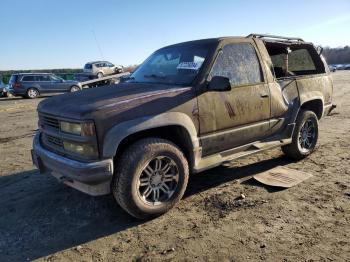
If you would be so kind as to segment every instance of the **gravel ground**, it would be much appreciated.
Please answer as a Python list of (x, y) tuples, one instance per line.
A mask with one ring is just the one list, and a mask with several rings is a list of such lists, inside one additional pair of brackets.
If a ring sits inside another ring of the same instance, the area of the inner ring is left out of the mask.
[[(332, 115), (321, 120), (318, 148), (310, 157), (298, 162), (294, 162), (284, 157), (279, 149), (240, 160), (191, 177), (185, 197), (174, 209), (159, 218), (149, 221), (139, 221), (131, 217), (116, 204), (112, 196), (91, 197), (57, 182), (53, 177), (42, 175), (31, 165), (30, 154), (32, 137), (37, 127), (36, 105), (44, 98), (32, 100), (14, 98), (0, 100), (0, 261), (42, 260), (47, 261), (148, 261), (152, 260), (211, 261), (223, 260), (232, 261), (350, 261), (350, 122), (350, 71), (334, 72), (334, 102), (339, 106)], [(291, 189), (277, 190), (244, 178), (280, 165), (310, 173), (314, 176)], [(241, 193), (245, 195), (246, 199), (238, 199)]]

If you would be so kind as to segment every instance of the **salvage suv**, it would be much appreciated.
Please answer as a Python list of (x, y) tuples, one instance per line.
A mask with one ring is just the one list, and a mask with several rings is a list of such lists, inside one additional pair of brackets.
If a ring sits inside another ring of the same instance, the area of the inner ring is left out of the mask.
[(38, 107), (39, 121), (39, 131), (34, 138), (32, 156), (34, 164), (44, 173), (50, 173), (65, 184), (91, 195), (113, 194), (119, 205), (136, 218), (149, 218), (166, 212), (182, 198), (187, 185), (189, 174), (203, 171), (233, 160), (280, 146), (286, 155), (295, 159), (302, 159), (314, 151), (318, 138), (318, 121), (335, 107), (332, 103), (333, 86), (328, 67), (319, 50), (312, 44), (299, 39), (256, 34), (245, 37), (228, 37), (193, 41), (167, 46), (155, 52), (123, 83), (51, 98), (41, 102)]

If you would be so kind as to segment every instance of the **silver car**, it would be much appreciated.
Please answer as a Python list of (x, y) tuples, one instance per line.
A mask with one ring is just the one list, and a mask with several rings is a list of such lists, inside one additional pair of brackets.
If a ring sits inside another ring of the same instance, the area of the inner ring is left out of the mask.
[(91, 76), (97, 76), (98, 78), (102, 78), (102, 77), (123, 72), (123, 67), (121, 66), (115, 65), (107, 61), (97, 61), (93, 62), (90, 62), (84, 65), (84, 73)]

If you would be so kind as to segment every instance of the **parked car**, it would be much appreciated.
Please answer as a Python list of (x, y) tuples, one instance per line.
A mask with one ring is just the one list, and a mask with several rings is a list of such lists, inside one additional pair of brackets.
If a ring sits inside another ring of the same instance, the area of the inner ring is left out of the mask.
[(331, 72), (335, 72), (337, 70), (337, 66), (335, 65), (329, 65), (329, 69)]
[(344, 70), (345, 68), (345, 64), (340, 64), (336, 65), (337, 70)]
[(102, 77), (114, 74), (122, 73), (123, 71), (123, 67), (121, 66), (115, 65), (107, 61), (97, 61), (93, 62), (90, 62), (84, 65), (84, 72), (86, 75), (93, 76), (98, 78), (102, 78)]
[(12, 95), (17, 96), (21, 96), (29, 98), (35, 98), (42, 94), (50, 93), (71, 92), (75, 92), (81, 90), (82, 88), (80, 83), (76, 81), (70, 80), (65, 80), (53, 74), (47, 73), (20, 73), (11, 75), (9, 83), (9, 91)]
[(259, 35), (250, 35), (246, 37), (230, 37), (199, 40), (168, 46), (153, 53), (127, 80), (115, 86), (107, 86), (96, 89), (89, 89), (82, 93), (68, 94), (47, 99), (39, 104), (38, 109), (40, 130), (34, 138), (32, 156), (34, 164), (39, 168), (41, 173), (49, 173), (68, 185), (91, 195), (100, 195), (112, 193), (117, 202), (130, 214), (138, 218), (148, 218), (165, 213), (181, 199), (185, 191), (190, 173), (197, 173), (236, 159), (280, 146), (287, 156), (296, 159), (302, 159), (314, 151), (319, 136), (318, 121), (335, 107), (332, 103), (332, 82), (328, 65), (313, 44), (296, 38)]
[(0, 78), (0, 97), (5, 96), (6, 91), (5, 93), (4, 90), (5, 92), (5, 84), (3, 82), (1, 78), (1, 75)]
[(344, 65), (343, 71), (344, 70), (350, 70), (350, 64), (348, 64)]

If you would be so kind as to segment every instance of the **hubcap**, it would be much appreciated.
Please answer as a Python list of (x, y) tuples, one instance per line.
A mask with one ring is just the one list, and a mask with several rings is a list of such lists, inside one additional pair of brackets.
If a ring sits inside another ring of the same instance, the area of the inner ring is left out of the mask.
[(31, 97), (32, 98), (37, 96), (37, 94), (36, 90), (32, 89), (30, 89), (28, 93), (29, 97)]
[(141, 173), (139, 177), (138, 184), (138, 190), (139, 196), (143, 202), (147, 204), (154, 205), (158, 205), (162, 203), (167, 202), (173, 195), (177, 187), (179, 178), (179, 173), (178, 168), (176, 164), (171, 158), (164, 156), (158, 156), (150, 161), (144, 168)]
[(300, 130), (298, 138), (300, 147), (303, 151), (307, 151), (311, 149), (314, 143), (314, 142), (316, 135), (316, 127), (314, 123), (311, 119), (307, 119), (304, 124)]

